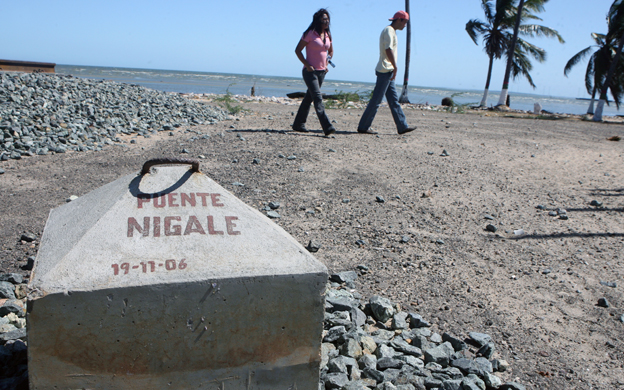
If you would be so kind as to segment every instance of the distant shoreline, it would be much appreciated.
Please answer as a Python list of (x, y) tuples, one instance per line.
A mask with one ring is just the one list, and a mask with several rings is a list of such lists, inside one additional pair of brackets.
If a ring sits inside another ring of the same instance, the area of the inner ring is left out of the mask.
[[(272, 76), (183, 71), (101, 67), (62, 65), (57, 65), (57, 74), (68, 74), (83, 78), (112, 80), (129, 84), (136, 84), (162, 91), (184, 93), (208, 93), (223, 94), (228, 92), (241, 95), (249, 95), (253, 85), (257, 95), (283, 97), (292, 92), (305, 91), (306, 87), (301, 78), (294, 77)], [(528, 111), (533, 111), (534, 103), (539, 102), (544, 110), (549, 112), (576, 115), (585, 115), (589, 103), (577, 98), (556, 97), (518, 93), (511, 91), (511, 108)], [(443, 98), (452, 96), (458, 104), (479, 104), (484, 91), (464, 90), (413, 86), (409, 86), (408, 95), (411, 102), (417, 104), (440, 104)], [(332, 94), (336, 92), (365, 93), (371, 92), (375, 84), (367, 82), (346, 81), (326, 79), (322, 89), (325, 94)], [(490, 91), (488, 106), (494, 106), (498, 100), (498, 92)], [(613, 107), (606, 106), (604, 115), (615, 116), (621, 114)]]

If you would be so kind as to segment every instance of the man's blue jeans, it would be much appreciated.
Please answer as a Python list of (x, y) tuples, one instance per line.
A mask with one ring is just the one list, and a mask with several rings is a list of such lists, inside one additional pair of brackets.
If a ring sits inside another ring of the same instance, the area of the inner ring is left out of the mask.
[(309, 72), (304, 67), (302, 75), (308, 89), (299, 108), (293, 124), (293, 129), (305, 128), (305, 124), (308, 116), (311, 104), (314, 103), (316, 113), (324, 132), (333, 127), (325, 112), (322, 96), (320, 89), (324, 80), (326, 73), (325, 71), (319, 71)]
[(360, 120), (358, 127), (358, 132), (365, 132), (370, 128), (380, 105), (385, 95), (398, 131), (401, 132), (408, 128), (405, 115), (400, 105), (399, 100), (394, 81), (390, 80), (393, 72), (382, 73), (376, 72), (377, 78), (375, 87), (371, 98)]

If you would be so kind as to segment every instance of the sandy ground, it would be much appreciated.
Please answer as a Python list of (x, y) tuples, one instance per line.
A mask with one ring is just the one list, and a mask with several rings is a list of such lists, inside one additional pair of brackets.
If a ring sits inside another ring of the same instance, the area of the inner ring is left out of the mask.
[[(577, 120), (540, 120), (484, 111), (455, 114), (406, 107), (408, 122), (418, 126), (418, 130), (405, 136), (398, 136), (387, 107), (382, 107), (373, 125), (379, 136), (362, 135), (355, 132), (362, 109), (328, 110), (338, 132), (330, 138), (324, 138), (314, 114), (307, 120), (311, 133), (294, 133), (289, 129), (297, 106), (272, 103), (244, 103), (247, 112), (239, 118), (214, 125), (178, 129), (171, 137), (165, 132), (151, 138), (126, 137), (124, 146), (108, 146), (104, 151), (38, 156), (0, 163), (6, 173), (0, 175), (0, 270), (27, 273), (18, 268), (37, 252), (37, 243), (20, 242), (21, 233), (33, 232), (40, 238), (50, 209), (62, 205), (70, 195), (82, 195), (125, 174), (137, 172), (147, 159), (164, 156), (201, 157), (202, 171), (253, 207), (264, 208), (270, 200), (281, 202), (279, 224), (303, 245), (314, 239), (323, 246), (316, 255), (331, 271), (354, 270), (360, 264), (370, 268), (356, 283), (362, 295), (383, 294), (431, 321), (435, 330), (465, 337), (470, 330), (489, 333), (497, 345), (496, 357), (508, 360), (512, 369), (501, 376), (506, 381), (515, 380), (535, 389), (624, 389), (624, 323), (620, 320), (624, 312), (624, 217), (623, 142), (607, 142), (608, 136), (624, 136), (622, 124), (599, 124)], [(567, 210), (568, 220), (548, 214), (558, 208)], [(596, 304), (603, 296), (610, 302), (607, 309)], [(206, 139), (191, 139), (197, 133), (211, 135)], [(589, 205), (592, 200), (602, 201), (602, 208)], [(495, 233), (485, 230), (488, 223), (498, 228)], [(618, 287), (608, 287), (600, 282), (614, 282)]]

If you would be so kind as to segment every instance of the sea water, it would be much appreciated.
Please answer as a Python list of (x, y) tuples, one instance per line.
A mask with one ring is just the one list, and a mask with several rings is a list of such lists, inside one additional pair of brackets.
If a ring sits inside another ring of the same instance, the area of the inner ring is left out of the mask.
[[(102, 67), (64, 65), (56, 65), (56, 73), (67, 74), (82, 78), (111, 80), (128, 84), (136, 84), (149, 88), (168, 92), (225, 94), (229, 92), (235, 95), (250, 95), (252, 86), (256, 96), (283, 97), (292, 92), (306, 92), (306, 86), (301, 78), (185, 71)], [(510, 92), (511, 109), (533, 111), (535, 103), (540, 103), (543, 110), (554, 113), (586, 114), (590, 101), (566, 97), (557, 97)], [(470, 104), (479, 105), (484, 91), (408, 86), (408, 97), (411, 103), (439, 105), (444, 97), (452, 97), (457, 104)], [(374, 89), (374, 83), (336, 80), (326, 77), (322, 87), (323, 92), (329, 94), (337, 92), (352, 92), (367, 95)], [(604, 115), (620, 115), (613, 102), (610, 106), (605, 106)], [(499, 98), (498, 92), (490, 91), (488, 105), (496, 105)], [(399, 90), (403, 87), (397, 84)]]

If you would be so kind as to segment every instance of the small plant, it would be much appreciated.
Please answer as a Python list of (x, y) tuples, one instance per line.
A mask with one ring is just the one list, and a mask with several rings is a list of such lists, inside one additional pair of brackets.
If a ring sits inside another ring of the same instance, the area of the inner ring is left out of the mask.
[(326, 102), (325, 104), (326, 108), (331, 109), (335, 108), (338, 109), (342, 109), (347, 108), (349, 102), (357, 102), (364, 101), (367, 96), (369, 100), (372, 92), (365, 94), (360, 94), (358, 91), (354, 92), (347, 92), (335, 90), (335, 94), (327, 96)]
[(455, 101), (455, 97), (463, 95), (466, 92), (458, 92), (453, 94), (452, 94), (450, 99), (451, 101), (451, 106), (447, 107), (446, 110), (452, 113), (465, 113), (467, 107), (479, 104), (474, 102), (469, 103), (457, 104)]
[(233, 83), (228, 86), (226, 90), (226, 94), (220, 97), (214, 99), (215, 102), (219, 102), (227, 111), (231, 115), (236, 115), (241, 112), (246, 111), (243, 106), (239, 105), (237, 99), (233, 98), (233, 94), (228, 89), (235, 83)]

